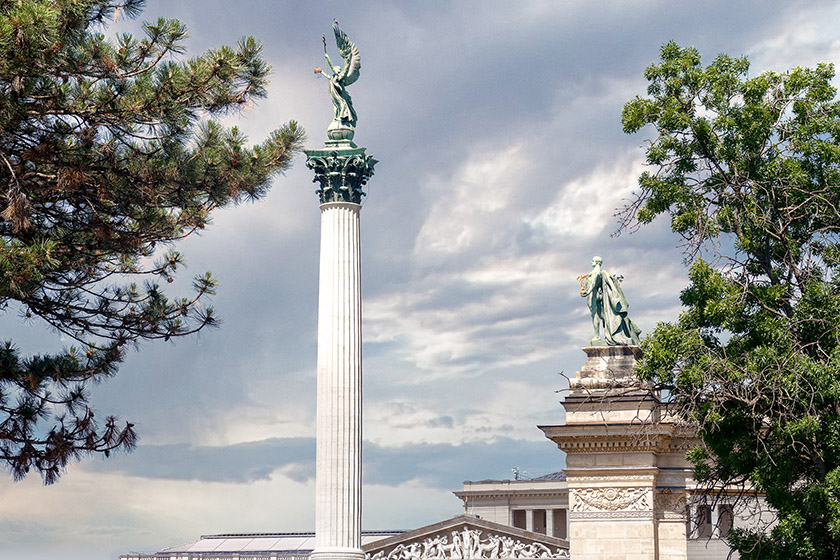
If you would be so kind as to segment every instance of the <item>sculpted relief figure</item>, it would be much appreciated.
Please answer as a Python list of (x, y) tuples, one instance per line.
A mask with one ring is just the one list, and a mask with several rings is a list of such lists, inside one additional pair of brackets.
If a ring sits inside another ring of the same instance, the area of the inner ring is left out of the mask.
[(494, 559), (500, 557), (499, 553), (501, 545), (501, 538), (497, 535), (490, 533), (485, 543), (480, 544), (480, 552), (479, 557), (484, 558), (490, 558)]
[(622, 277), (610, 274), (601, 268), (602, 262), (601, 257), (595, 256), (592, 260), (592, 269), (590, 273), (579, 277), (581, 284), (581, 296), (586, 297), (587, 303), (591, 313), (594, 335), (590, 342), (591, 346), (607, 345), (611, 346), (622, 345), (631, 345), (638, 346), (640, 342), (639, 337), (641, 331), (628, 315), (629, 306), (620, 284)]
[(426, 538), (423, 542), (423, 549), (422, 558), (434, 559), (435, 558), (442, 558), (445, 556), (444, 547), (446, 544), (447, 540), (446, 536), (439, 536), (435, 538)]
[(540, 543), (531, 543), (524, 551), (526, 557), (531, 558), (551, 558), (552, 555), (550, 549), (544, 545)]
[(463, 558), (463, 542), (459, 533), (453, 530), (452, 535), (452, 544), (450, 548), (450, 558)]

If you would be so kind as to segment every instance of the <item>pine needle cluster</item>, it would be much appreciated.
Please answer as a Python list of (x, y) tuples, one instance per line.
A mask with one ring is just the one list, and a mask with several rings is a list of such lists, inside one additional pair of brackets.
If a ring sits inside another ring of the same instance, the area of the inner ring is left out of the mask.
[(252, 147), (239, 129), (223, 127), (216, 119), (264, 97), (269, 69), (256, 39), (244, 38), (234, 47), (224, 46), (183, 61), (186, 27), (175, 19), (143, 23), (143, 38), (122, 33), (110, 38), (104, 32), (106, 23), (116, 17), (137, 17), (143, 9), (144, 0), (0, 0), (0, 313), (16, 309), (26, 317), (38, 318), (75, 343), (62, 352), (25, 357), (10, 340), (0, 347), (0, 457), (18, 480), (34, 469), (48, 485), (57, 480), (70, 460), (89, 454), (132, 449), (137, 437), (131, 423), (119, 424), (113, 416), (98, 422), (89, 406), (86, 385), (114, 374), (127, 349), (141, 341), (185, 336), (218, 322), (206, 299), (214, 293), (217, 283), (210, 273), (195, 278), (193, 295), (170, 299), (163, 290), (184, 261), (172, 243), (206, 227), (212, 210), (264, 196), (275, 174), (287, 168), (304, 140), (303, 130), (292, 120)]

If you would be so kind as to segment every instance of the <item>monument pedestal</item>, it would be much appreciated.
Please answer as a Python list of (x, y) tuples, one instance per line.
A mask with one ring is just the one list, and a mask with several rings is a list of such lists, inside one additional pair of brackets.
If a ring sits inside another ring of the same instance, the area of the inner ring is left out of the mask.
[(691, 479), (691, 467), (685, 459), (685, 453), (692, 445), (694, 433), (666, 421), (663, 417), (659, 396), (637, 382), (633, 372), (635, 361), (641, 357), (641, 350), (634, 346), (590, 346), (583, 349), (587, 356), (586, 362), (570, 383), (569, 393), (564, 402), (567, 418), (566, 425), (540, 426), (544, 433), (568, 455), (566, 472), (570, 505), (570, 555), (575, 560), (686, 560), (687, 554), (686, 498)]

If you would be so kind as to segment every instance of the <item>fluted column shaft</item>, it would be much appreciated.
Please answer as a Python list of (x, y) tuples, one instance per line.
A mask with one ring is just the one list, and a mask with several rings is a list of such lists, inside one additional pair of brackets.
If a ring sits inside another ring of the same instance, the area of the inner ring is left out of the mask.
[(323, 560), (364, 558), (361, 548), (361, 466), (362, 420), (361, 288), (359, 215), (360, 205), (352, 202), (329, 202), (321, 205), (321, 234), (318, 329), (317, 388), (316, 525), (315, 549), (311, 557)]

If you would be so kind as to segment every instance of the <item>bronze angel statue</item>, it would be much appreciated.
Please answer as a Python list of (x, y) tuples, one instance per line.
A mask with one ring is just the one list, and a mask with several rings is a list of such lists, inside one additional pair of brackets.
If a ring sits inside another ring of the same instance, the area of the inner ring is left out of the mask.
[[(335, 139), (352, 139), (357, 118), (351, 99), (346, 88), (358, 79), (361, 65), (359, 51), (356, 46), (339, 27), (337, 20), (334, 20), (333, 29), (338, 49), (344, 61), (344, 65), (339, 69), (332, 62), (326, 51), (326, 41), (324, 37), (325, 58), (328, 66), (332, 72), (331, 76), (324, 75), (328, 78), (330, 95), (334, 106), (334, 119), (328, 130), (328, 137)], [(315, 70), (320, 74), (320, 68)]]

